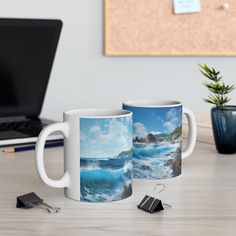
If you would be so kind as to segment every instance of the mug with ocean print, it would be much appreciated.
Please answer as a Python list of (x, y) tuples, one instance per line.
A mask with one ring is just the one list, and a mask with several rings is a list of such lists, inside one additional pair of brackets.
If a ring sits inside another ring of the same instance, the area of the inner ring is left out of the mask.
[[(182, 158), (188, 157), (194, 149), (196, 141), (196, 121), (193, 112), (186, 108), (179, 102), (175, 101), (161, 100), (156, 101), (148, 100), (138, 100), (134, 101), (128, 101), (123, 103), (123, 109), (132, 111), (133, 115), (133, 156), (134, 160), (133, 165), (133, 178), (150, 179), (162, 179), (174, 177), (181, 174), (181, 166)], [(187, 116), (189, 132), (188, 139), (188, 146), (182, 153), (182, 112)]]
[[(132, 195), (132, 112), (123, 110), (84, 109), (64, 112), (63, 118), (64, 122), (52, 124), (43, 129), (39, 136), (36, 146), (36, 165), (38, 173), (42, 181), (49, 186), (58, 188), (65, 187), (65, 196), (71, 199), (89, 202), (106, 202), (124, 199)], [(64, 174), (62, 178), (58, 180), (52, 180), (46, 175), (43, 159), (43, 151), (46, 140), (49, 134), (56, 131), (61, 131), (64, 135)]]

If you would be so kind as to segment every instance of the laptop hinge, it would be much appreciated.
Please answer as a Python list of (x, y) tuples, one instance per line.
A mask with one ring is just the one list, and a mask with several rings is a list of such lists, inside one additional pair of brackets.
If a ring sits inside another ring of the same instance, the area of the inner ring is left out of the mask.
[(27, 116), (24, 118), (29, 119), (36, 120), (40, 118), (37, 116)]
[(28, 119), (24, 116), (15, 116), (13, 117), (0, 117), (0, 123), (11, 122), (24, 121)]

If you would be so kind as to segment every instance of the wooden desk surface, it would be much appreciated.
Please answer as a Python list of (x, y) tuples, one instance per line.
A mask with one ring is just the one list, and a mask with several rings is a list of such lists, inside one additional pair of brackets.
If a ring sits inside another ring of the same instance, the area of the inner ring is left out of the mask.
[[(167, 187), (166, 191), (161, 194), (160, 198), (165, 202), (171, 204), (172, 208), (155, 214), (151, 214), (138, 210), (136, 206), (145, 194), (151, 191), (156, 181), (143, 181), (133, 180), (133, 186), (134, 192), (133, 196), (126, 200), (110, 203), (85, 203), (73, 201), (64, 197), (63, 189), (56, 189), (48, 187), (41, 182), (36, 172), (33, 152), (25, 152), (14, 154), (8, 154), (0, 153), (0, 235), (22, 235), (26, 236), (41, 235), (84, 235), (88, 236), (139, 235), (173, 235), (177, 236), (202, 235), (235, 235), (236, 229), (236, 155), (230, 155), (226, 156), (217, 154), (214, 145), (198, 143), (192, 156), (183, 162), (183, 174), (179, 177), (162, 181)], [(16, 196), (28, 193), (34, 191), (45, 200), (45, 202), (54, 206), (60, 206), (62, 209), (61, 213), (52, 215), (41, 209), (31, 209), (25, 210), (16, 208)], [(47, 171), (51, 177), (59, 177), (63, 170), (62, 148), (45, 150)]]

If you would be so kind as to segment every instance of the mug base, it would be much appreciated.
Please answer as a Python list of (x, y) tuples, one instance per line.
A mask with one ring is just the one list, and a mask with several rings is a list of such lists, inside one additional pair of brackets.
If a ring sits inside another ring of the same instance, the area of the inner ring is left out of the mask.
[(173, 176), (172, 175), (168, 176), (133, 176), (133, 179), (142, 180), (161, 180), (170, 179), (178, 177), (182, 174), (181, 170), (180, 172)]
[(74, 201), (85, 203), (110, 203), (114, 202), (123, 201), (127, 200), (131, 198), (133, 194), (130, 195), (124, 198), (118, 200), (102, 201), (88, 201), (79, 199), (69, 196), (65, 194), (64, 194), (66, 198), (67, 198)]

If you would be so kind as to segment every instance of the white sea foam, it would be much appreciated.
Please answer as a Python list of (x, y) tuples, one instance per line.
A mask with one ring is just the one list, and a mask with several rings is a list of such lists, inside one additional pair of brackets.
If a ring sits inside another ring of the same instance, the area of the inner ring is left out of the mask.
[(181, 142), (177, 142), (171, 143), (165, 143), (165, 144), (153, 147), (149, 144), (143, 148), (135, 148), (134, 153), (134, 165), (133, 169), (135, 178), (144, 178), (155, 179), (170, 178), (176, 175), (174, 168), (178, 168), (178, 165), (174, 164), (177, 158), (182, 158), (179, 154), (179, 149), (181, 149)]

